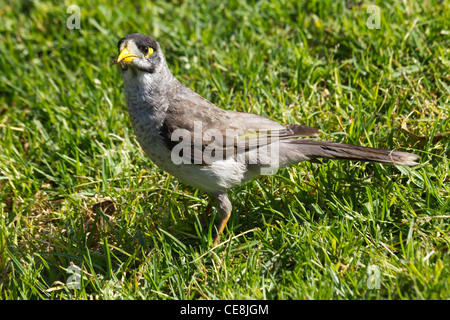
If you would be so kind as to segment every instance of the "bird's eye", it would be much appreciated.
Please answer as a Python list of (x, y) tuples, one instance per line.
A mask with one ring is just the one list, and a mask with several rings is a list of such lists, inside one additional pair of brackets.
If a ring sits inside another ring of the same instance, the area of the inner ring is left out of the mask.
[(145, 55), (145, 57), (148, 57), (152, 55), (154, 51), (153, 48), (145, 46), (143, 51)]

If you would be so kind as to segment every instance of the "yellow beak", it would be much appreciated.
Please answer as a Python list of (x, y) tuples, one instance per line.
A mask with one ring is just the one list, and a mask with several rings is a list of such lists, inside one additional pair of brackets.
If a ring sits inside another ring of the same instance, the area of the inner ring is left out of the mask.
[(131, 62), (134, 58), (138, 58), (138, 56), (131, 53), (130, 52), (128, 49), (128, 48), (125, 47), (120, 53), (115, 63), (127, 62)]

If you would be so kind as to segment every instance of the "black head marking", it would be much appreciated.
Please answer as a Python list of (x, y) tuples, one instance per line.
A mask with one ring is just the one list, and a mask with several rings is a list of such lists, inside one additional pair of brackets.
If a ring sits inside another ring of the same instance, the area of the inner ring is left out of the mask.
[(131, 33), (133, 34), (129, 34), (124, 37), (118, 42), (118, 47), (120, 52), (120, 47), (123, 42), (129, 40), (133, 40), (138, 48), (143, 52), (145, 47), (150, 47), (155, 51), (156, 51), (158, 46), (156, 40), (155, 40), (151, 37), (143, 34), (137, 33)]

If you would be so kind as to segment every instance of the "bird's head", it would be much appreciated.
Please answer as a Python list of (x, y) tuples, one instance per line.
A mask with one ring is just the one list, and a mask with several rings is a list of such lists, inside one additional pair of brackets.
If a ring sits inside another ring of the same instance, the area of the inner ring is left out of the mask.
[(120, 65), (125, 72), (129, 68), (145, 72), (152, 73), (156, 72), (165, 65), (165, 59), (158, 42), (151, 37), (140, 33), (133, 33), (122, 38), (118, 43), (119, 55), (114, 63)]

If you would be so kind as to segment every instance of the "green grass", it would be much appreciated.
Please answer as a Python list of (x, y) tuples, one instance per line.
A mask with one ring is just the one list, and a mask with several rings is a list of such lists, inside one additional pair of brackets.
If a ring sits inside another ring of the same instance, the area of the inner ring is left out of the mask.
[[(81, 29), (66, 29), (68, 1), (1, 1), (0, 39), (0, 298), (5, 299), (450, 299), (450, 195), (449, 135), (450, 127), (450, 9), (447, 1), (375, 2), (381, 9), (380, 30), (367, 28), (370, 2), (347, 3), (342, 1), (256, 1), (252, 2), (158, 1), (139, 6), (124, 1), (77, 3), (81, 10)], [(215, 233), (215, 217), (204, 217), (208, 196), (177, 181), (153, 165), (139, 149), (127, 114), (120, 71), (110, 62), (117, 57), (117, 40), (132, 31), (153, 35), (162, 46), (171, 70), (181, 81), (222, 108), (263, 114), (281, 122), (311, 125), (321, 129), (321, 139), (414, 152), (422, 157), (419, 166), (408, 168), (349, 162), (330, 161), (322, 164), (301, 163), (235, 189), (231, 194), (234, 210), (219, 247), (212, 249), (211, 240)], [(71, 263), (81, 268), (80, 290), (67, 288)], [(373, 287), (369, 277), (379, 275), (379, 288)]]

